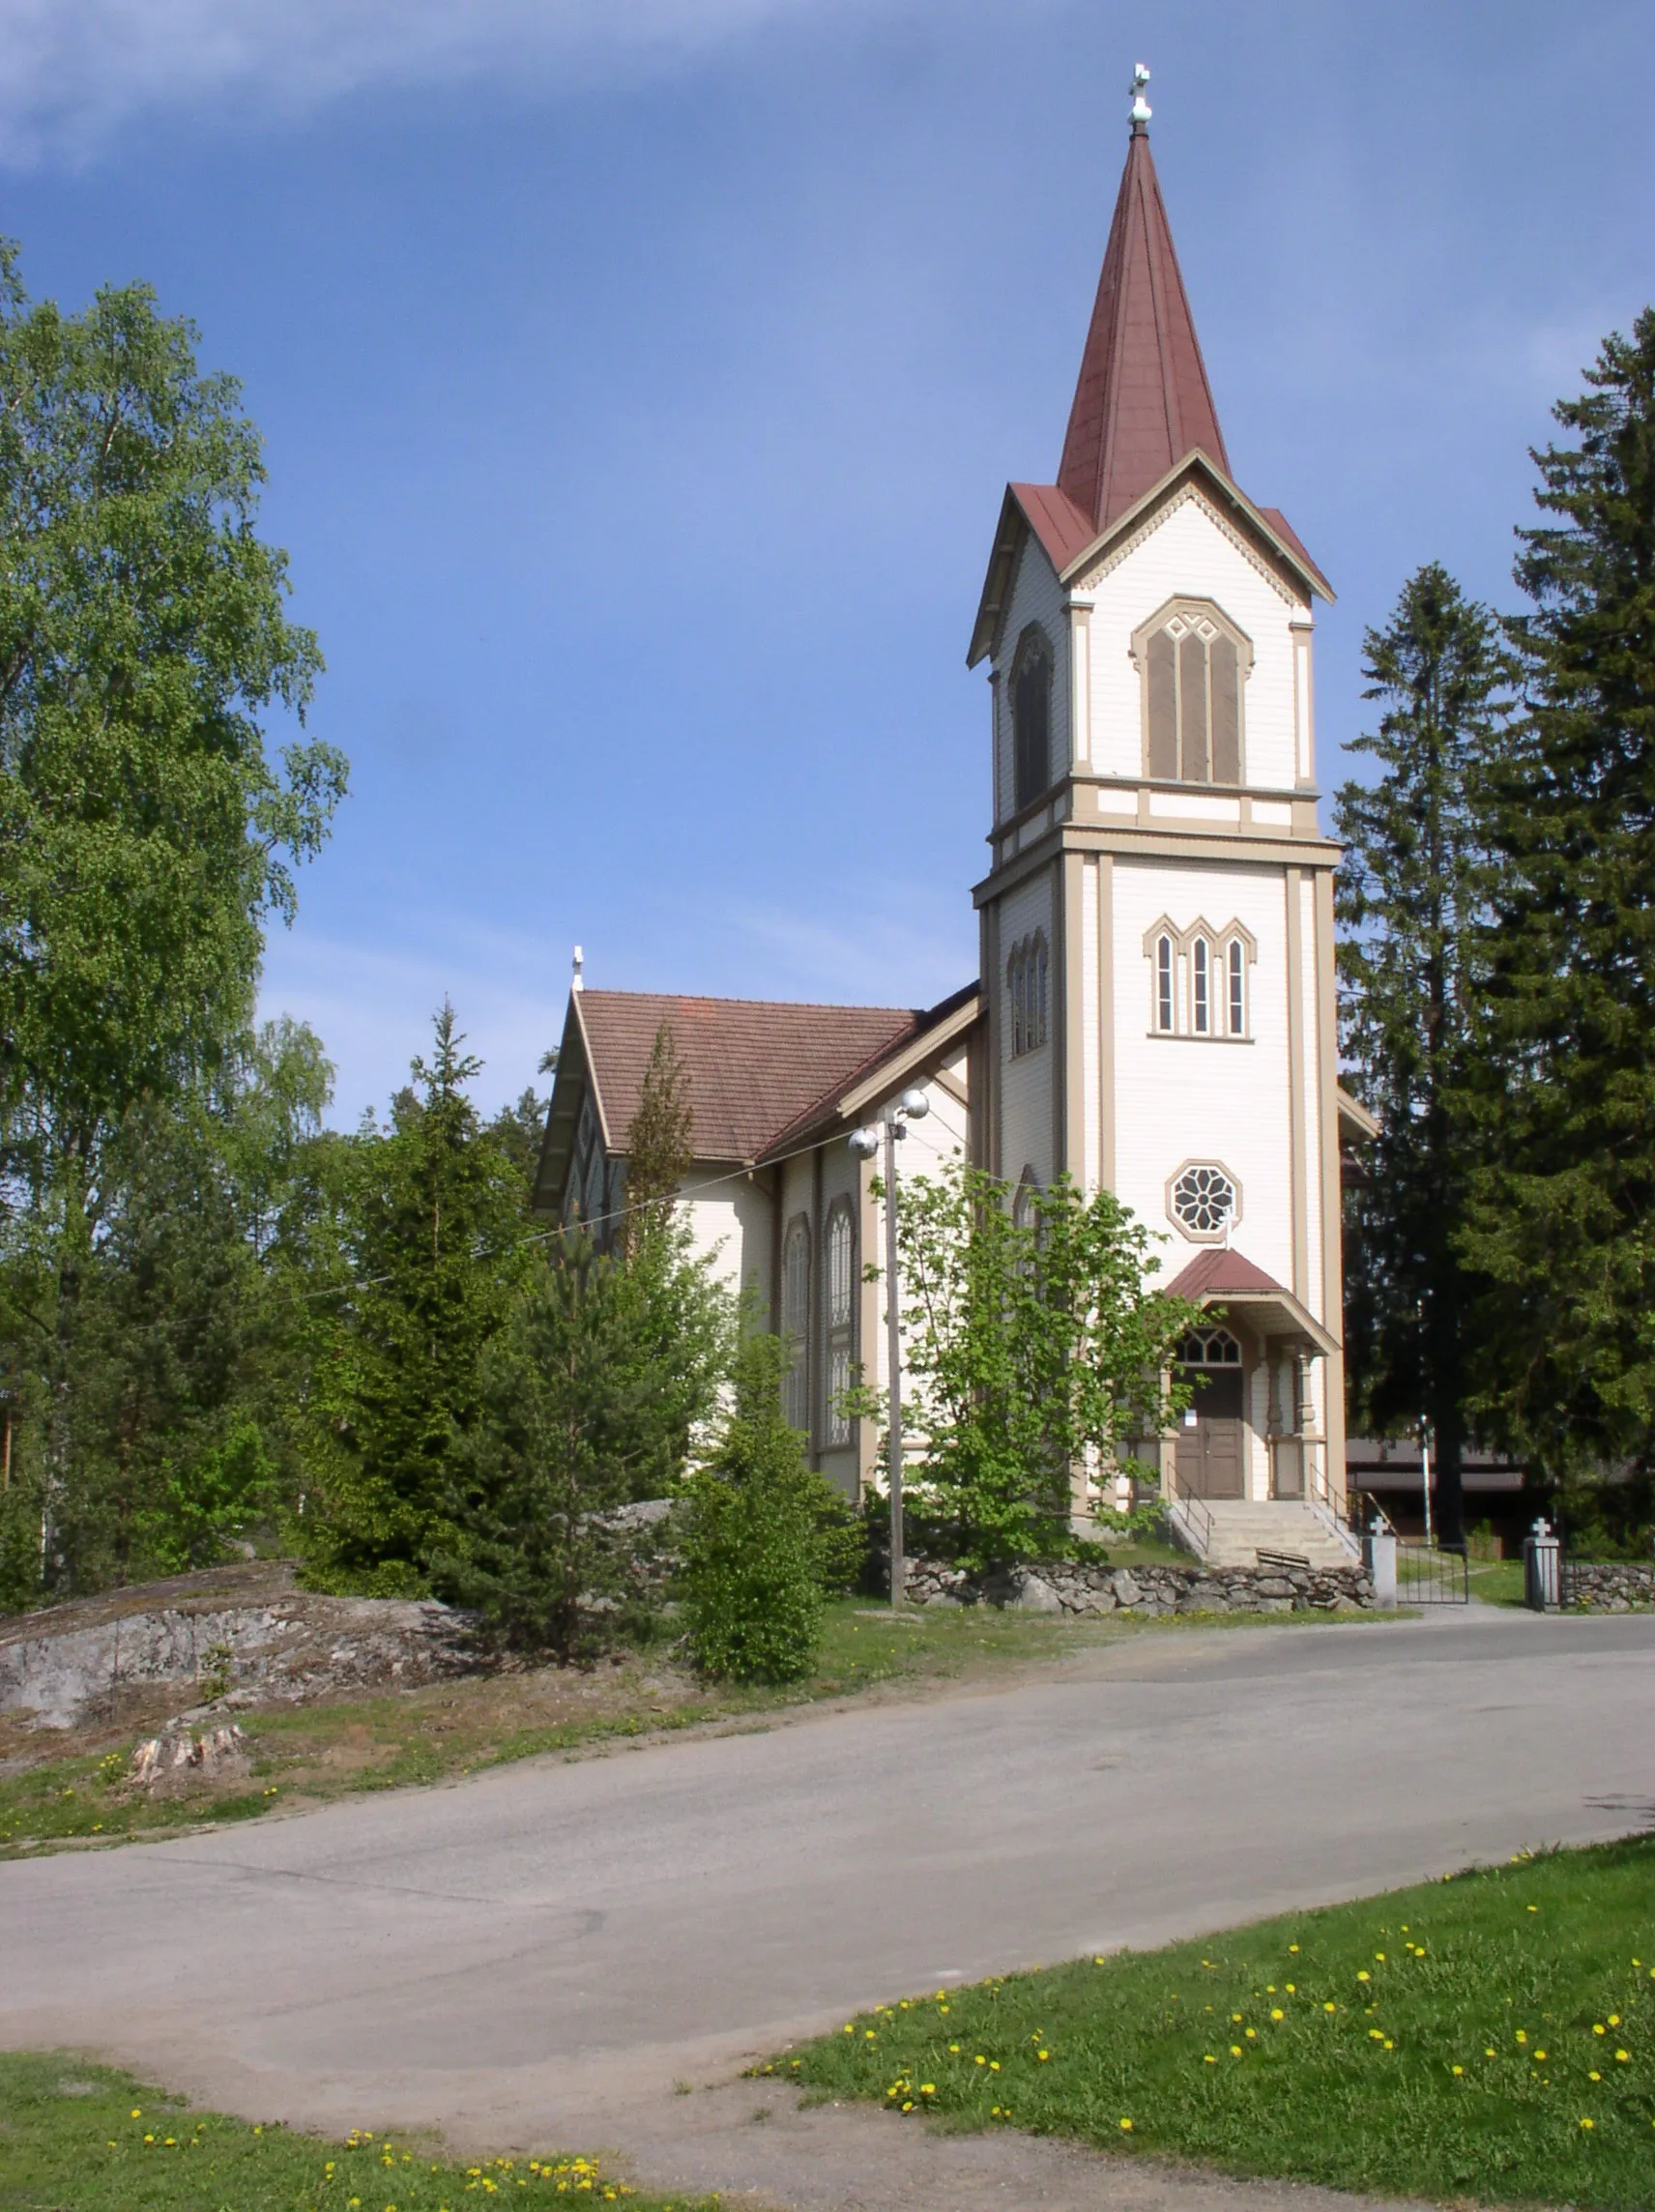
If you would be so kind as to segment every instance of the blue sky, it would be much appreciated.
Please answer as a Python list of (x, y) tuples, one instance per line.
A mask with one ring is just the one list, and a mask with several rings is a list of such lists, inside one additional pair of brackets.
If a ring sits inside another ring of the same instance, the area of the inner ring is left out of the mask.
[(1441, 557), (1477, 594), (1510, 605), (1509, 558), (1552, 401), (1653, 296), (1655, 10), (1624, 0), (1345, 6), (1291, 0), (0, 0), (0, 224), (22, 241), (30, 289), (77, 306), (98, 282), (142, 276), (201, 327), (203, 361), (238, 373), (269, 449), (265, 530), (291, 552), (295, 613), (318, 628), (329, 662), (311, 724), (352, 757), (353, 793), (267, 959), (266, 1004), (313, 1021), (337, 1065), (340, 1122), (400, 1082), (446, 991), (487, 1064), (479, 1095), (514, 1094), (559, 1032), (572, 943), (604, 986), (924, 1004), (975, 973), (971, 886), (984, 867), (986, 689), (963, 658), (1003, 480), (1053, 475), (1119, 170), (1130, 64), (1150, 64), (1155, 154), (1234, 466), (1249, 493), (1284, 508), (1341, 593), (1321, 623), (1318, 703), (1324, 785), (1361, 721), (1359, 642), (1417, 562)]

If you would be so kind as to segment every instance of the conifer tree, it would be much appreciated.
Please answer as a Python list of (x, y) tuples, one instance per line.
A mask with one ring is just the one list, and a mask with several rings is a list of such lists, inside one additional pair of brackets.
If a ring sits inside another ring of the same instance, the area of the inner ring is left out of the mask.
[(1429, 563), (1407, 581), (1387, 626), (1365, 635), (1365, 697), (1382, 703), (1378, 729), (1351, 746), (1379, 765), (1373, 783), (1347, 782), (1336, 796), (1335, 820), (1346, 849), (1337, 885), (1342, 1046), (1355, 1087), (1381, 1125), (1349, 1199), (1347, 1336), (1353, 1401), (1382, 1435), (1425, 1420), (1434, 1445), (1440, 1533), (1451, 1544), (1463, 1538), (1461, 1464), (1468, 1391), (1465, 1265), (1458, 1246), (1468, 1173), (1467, 1129), (1458, 1103), (1491, 866), (1484, 817), (1488, 771), (1500, 743), (1513, 668), (1493, 614), (1467, 598), (1440, 564)]
[(652, 1231), (658, 1229), (666, 1222), (693, 1158), (693, 1118), (687, 1073), (669, 1027), (663, 1022), (657, 1029), (628, 1137), (624, 1212), (619, 1241), (624, 1252), (632, 1253)]
[(1497, 780), (1495, 832), (1500, 866), (1480, 1046), (1489, 1073), (1479, 1091), (1483, 1155), (1466, 1253), (1490, 1283), (1480, 1324), (1490, 1420), (1559, 1476), (1583, 1458), (1627, 1456), (1647, 1471), (1655, 1399), (1655, 308), (1644, 309), (1628, 336), (1611, 335), (1585, 377), (1586, 392), (1553, 410), (1572, 441), (1535, 451), (1543, 522), (1524, 531), (1516, 574), (1532, 606), (1509, 630), (1524, 664), (1526, 712), (1512, 761)]
[(413, 1062), (414, 1091), (397, 1102), (392, 1135), (362, 1140), (346, 1203), (357, 1277), (334, 1328), (333, 1355), (323, 1393), (337, 1440), (309, 1528), (313, 1577), (321, 1586), (361, 1587), (373, 1594), (414, 1594), (428, 1588), (433, 1560), (450, 1561), (465, 1551), (463, 1448), (482, 1411), (481, 1354), (504, 1323), (520, 1265), (520, 1184), (512, 1161), (482, 1130), (466, 1090), (482, 1063), (465, 1052), (450, 1004), (435, 1017), (433, 1057)]

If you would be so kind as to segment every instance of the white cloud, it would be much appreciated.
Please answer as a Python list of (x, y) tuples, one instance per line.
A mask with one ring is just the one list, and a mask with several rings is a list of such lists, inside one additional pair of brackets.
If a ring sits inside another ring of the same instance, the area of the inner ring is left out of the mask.
[(762, 25), (845, 8), (849, 0), (0, 0), (0, 159), (18, 164), (52, 153), (85, 158), (129, 117), (213, 101), (240, 109), (298, 110), (374, 85), (426, 82), (508, 70), (571, 78), (673, 66), (722, 41)]

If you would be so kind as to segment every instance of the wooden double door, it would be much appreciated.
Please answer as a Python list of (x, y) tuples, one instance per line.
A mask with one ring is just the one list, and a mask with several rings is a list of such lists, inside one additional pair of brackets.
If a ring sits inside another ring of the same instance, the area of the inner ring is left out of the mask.
[(1245, 1492), (1243, 1419), (1243, 1376), (1239, 1367), (1218, 1368), (1208, 1366), (1185, 1371), (1183, 1379), (1194, 1385), (1193, 1403), (1176, 1434), (1176, 1486), (1181, 1495), (1211, 1499), (1243, 1499)]

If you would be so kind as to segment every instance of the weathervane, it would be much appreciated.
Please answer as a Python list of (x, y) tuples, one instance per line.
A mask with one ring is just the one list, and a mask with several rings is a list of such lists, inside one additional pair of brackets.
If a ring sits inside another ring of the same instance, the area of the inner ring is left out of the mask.
[(1130, 112), (1130, 119), (1133, 134), (1143, 134), (1153, 112), (1144, 95), (1150, 76), (1150, 72), (1147, 66), (1140, 62), (1135, 65), (1132, 79), (1133, 103)]

